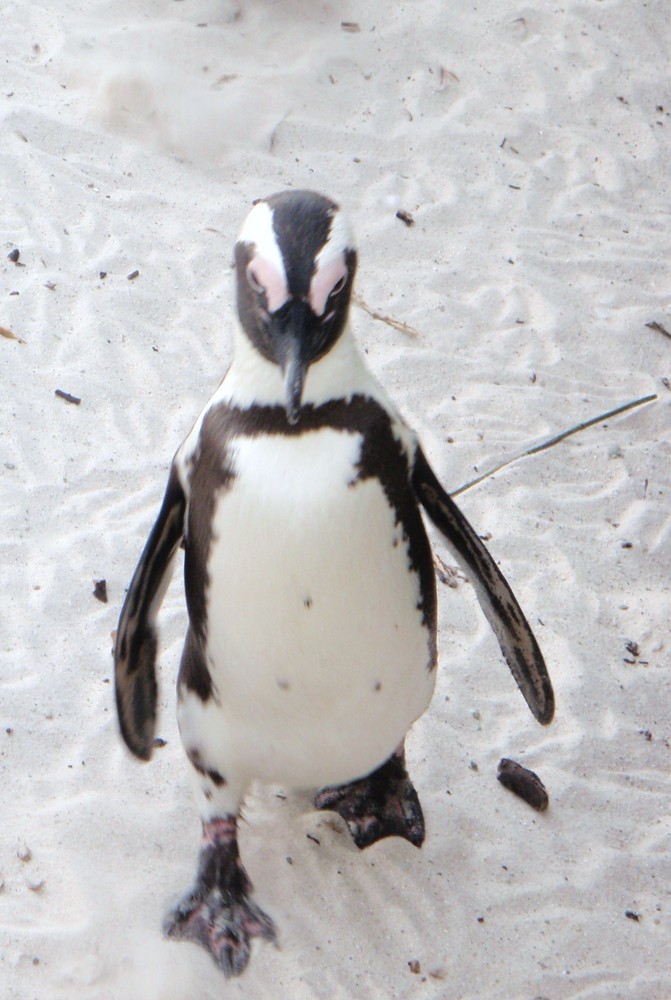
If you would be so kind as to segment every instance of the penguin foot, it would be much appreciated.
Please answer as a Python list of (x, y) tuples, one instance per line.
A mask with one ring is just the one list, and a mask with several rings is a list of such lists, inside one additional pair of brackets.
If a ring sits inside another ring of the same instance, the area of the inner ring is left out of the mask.
[(183, 899), (167, 917), (164, 923), (164, 933), (174, 940), (189, 940), (199, 944), (207, 950), (227, 978), (239, 976), (249, 963), (251, 939), (257, 937), (276, 942), (276, 931), (273, 921), (250, 899), (226, 900), (220, 890), (213, 890), (204, 896), (196, 889)]
[(424, 819), (418, 795), (406, 771), (404, 750), (400, 749), (379, 768), (365, 778), (340, 786), (321, 789), (315, 797), (314, 804), (316, 809), (336, 811), (345, 821), (357, 847), (362, 849), (388, 836), (400, 836), (418, 847), (422, 845), (425, 835)]
[(173, 940), (189, 940), (199, 944), (207, 950), (227, 978), (241, 975), (249, 961), (252, 938), (261, 938), (276, 943), (277, 936), (274, 922), (251, 898), (252, 885), (241, 863), (238, 852), (234, 816), (204, 823), (204, 841), (200, 851), (198, 874), (193, 888), (166, 917), (163, 927), (164, 933)]

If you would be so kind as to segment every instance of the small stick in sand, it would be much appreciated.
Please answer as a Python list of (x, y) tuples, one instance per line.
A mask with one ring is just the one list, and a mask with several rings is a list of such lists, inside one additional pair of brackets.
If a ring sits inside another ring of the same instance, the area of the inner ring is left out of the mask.
[(75, 405), (79, 405), (82, 399), (60, 389), (55, 389), (55, 395), (63, 399), (67, 402)]
[(531, 447), (511, 458), (500, 463), (496, 466), (451, 492), (452, 497), (456, 496), (523, 458), (543, 451), (559, 443), (568, 437), (621, 413), (657, 399), (657, 394), (651, 394), (620, 406), (607, 412), (583, 422), (549, 439)]
[(355, 294), (352, 298), (354, 303), (374, 319), (383, 322), (392, 327), (409, 336), (419, 336), (419, 331), (407, 324), (396, 320), (384, 314), (369, 307), (362, 298)]
[(645, 324), (646, 327), (651, 329), (657, 332), (661, 333), (667, 337), (671, 338), (671, 333), (660, 323), (656, 321), (652, 321)]

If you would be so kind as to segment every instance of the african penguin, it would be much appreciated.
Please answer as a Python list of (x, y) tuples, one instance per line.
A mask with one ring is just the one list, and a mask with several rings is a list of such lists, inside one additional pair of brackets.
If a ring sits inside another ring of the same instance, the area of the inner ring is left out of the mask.
[(128, 747), (142, 760), (151, 757), (156, 721), (156, 618), (177, 549), (183, 545), (188, 625), (177, 685), (179, 732), (194, 775), (203, 831), (195, 886), (165, 919), (166, 934), (203, 944), (226, 975), (239, 975), (248, 963), (252, 938), (276, 939), (274, 923), (252, 899), (252, 887), (238, 854), (236, 823), (245, 793), (252, 779), (317, 790), (315, 807), (340, 813), (359, 848), (394, 834), (420, 847), (425, 836), (421, 805), (405, 767), (404, 740), (408, 729), (430, 703), (436, 675), (436, 590), (432, 555), (420, 512), (420, 505), (444, 535), (449, 548), (467, 570), (514, 677), (537, 720), (547, 724), (554, 714), (553, 692), (541, 652), (513, 593), (481, 540), (437, 480), (415, 436), (366, 367), (349, 330), (348, 315), (357, 257), (348, 223), (336, 202), (311, 191), (285, 191), (254, 203), (235, 246), (238, 316), (231, 367), (174, 457), (163, 504), (134, 575), (121, 613), (115, 649), (116, 695), (121, 730)]

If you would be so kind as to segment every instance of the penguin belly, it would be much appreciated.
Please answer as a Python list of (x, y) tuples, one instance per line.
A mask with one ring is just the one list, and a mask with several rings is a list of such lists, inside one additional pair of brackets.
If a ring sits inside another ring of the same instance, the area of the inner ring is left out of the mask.
[[(206, 660), (216, 694), (198, 710), (198, 740), (213, 765), (245, 777), (300, 787), (342, 783), (367, 774), (389, 757), (431, 700), (435, 679), (435, 636), (422, 618), (419, 575), (411, 566), (403, 528), (377, 477), (358, 478), (362, 434), (324, 428), (304, 435), (239, 438), (230, 444), (231, 486), (220, 494), (215, 510), (208, 573)], [(185, 725), (196, 718), (185, 704)]]

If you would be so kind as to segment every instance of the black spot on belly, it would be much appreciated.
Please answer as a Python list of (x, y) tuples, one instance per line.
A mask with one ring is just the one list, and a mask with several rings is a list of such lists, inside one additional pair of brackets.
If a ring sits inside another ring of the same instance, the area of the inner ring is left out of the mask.
[(312, 608), (313, 602), (311, 597), (305, 597), (303, 603), (305, 608), (308, 609)]

